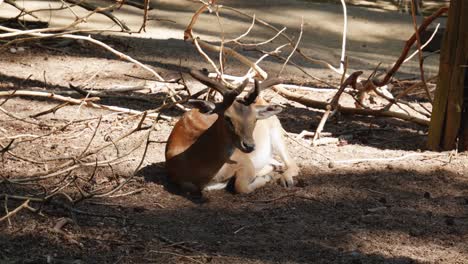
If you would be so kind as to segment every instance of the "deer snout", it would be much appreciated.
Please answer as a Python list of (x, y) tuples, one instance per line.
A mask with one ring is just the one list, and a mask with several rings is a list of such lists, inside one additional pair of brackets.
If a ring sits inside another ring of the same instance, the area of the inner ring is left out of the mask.
[(240, 143), (241, 151), (246, 152), (244, 153), (249, 153), (255, 150), (255, 143), (250, 143), (245, 141), (241, 141)]

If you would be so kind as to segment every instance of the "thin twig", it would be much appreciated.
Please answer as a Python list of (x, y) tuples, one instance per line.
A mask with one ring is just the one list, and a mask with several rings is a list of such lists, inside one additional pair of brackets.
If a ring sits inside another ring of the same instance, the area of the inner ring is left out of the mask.
[(2, 222), (7, 219), (8, 219), (16, 214), (23, 209), (29, 207), (29, 203), (30, 201), (29, 199), (25, 201), (22, 204), (16, 208), (8, 213), (4, 216), (0, 218), (0, 222)]
[(154, 250), (150, 250), (150, 252), (161, 254), (167, 254), (184, 258), (189, 260), (193, 262), (202, 264), (205, 263), (201, 261), (194, 258), (202, 258), (205, 256), (186, 255), (169, 251), (162, 251)]
[(411, 153), (399, 157), (391, 158), (366, 158), (360, 159), (342, 160), (334, 161), (334, 163), (339, 164), (353, 164), (367, 162), (387, 162), (392, 161), (407, 160), (408, 158), (415, 157), (434, 157), (443, 156), (447, 156), (450, 154), (444, 153)]
[(419, 65), (421, 77), (421, 81), (423, 82), (423, 88), (425, 89), (426, 93), (428, 99), (431, 104), (433, 103), (433, 100), (429, 91), (425, 78), (424, 71), (424, 67), (423, 63), (424, 63), (422, 55), (422, 50), (421, 43), (420, 34), (418, 30), (415, 11), (415, 4), (414, 0), (412, 0), (411, 3), (411, 9), (414, 28), (415, 32), (417, 48), (418, 49), (419, 61)]
[[(143, 112), (131, 109), (120, 107), (103, 105), (92, 102), (100, 99), (95, 97), (87, 98), (86, 100), (80, 99), (76, 99), (69, 97), (58, 95), (53, 93), (33, 91), (21, 90), (23, 91), (0, 91), (0, 97), (5, 96), (32, 96), (43, 97), (57, 100), (70, 103), (70, 104), (79, 105), (83, 104), (84, 106), (101, 109), (117, 112), (136, 115), (141, 115)], [(167, 120), (171, 120), (171, 117), (159, 114), (160, 113), (153, 113), (148, 115), (148, 117), (157, 118), (161, 118)], [(7, 114), (7, 111), (2, 108), (0, 110)], [(29, 121), (32, 123), (37, 125), (38, 123)], [(22, 121), (24, 119), (18, 118)]]
[(302, 38), (304, 22), (304, 18), (302, 17), (300, 29), (300, 33), (297, 41), (296, 42), (295, 46), (294, 46), (292, 51), (288, 57), (286, 59), (283, 65), (282, 66), (281, 70), (279, 71), (278, 76), (280, 76), (284, 69), (286, 65), (290, 59), (297, 49), (299, 45), (300, 41)]

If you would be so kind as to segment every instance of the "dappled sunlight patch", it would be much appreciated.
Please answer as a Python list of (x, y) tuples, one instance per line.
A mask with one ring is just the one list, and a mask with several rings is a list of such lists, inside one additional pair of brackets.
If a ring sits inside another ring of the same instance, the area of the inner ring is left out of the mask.
[[(409, 233), (396, 231), (382, 231), (378, 232), (364, 230), (349, 235), (344, 246), (348, 251), (353, 252), (357, 255), (379, 255), (390, 258), (406, 258), (414, 261), (442, 263), (462, 263), (468, 260), (463, 248), (457, 247), (450, 247), (451, 241), (442, 241), (429, 237), (418, 238), (414, 233), (410, 232)], [(457, 243), (460, 239), (456, 238)]]

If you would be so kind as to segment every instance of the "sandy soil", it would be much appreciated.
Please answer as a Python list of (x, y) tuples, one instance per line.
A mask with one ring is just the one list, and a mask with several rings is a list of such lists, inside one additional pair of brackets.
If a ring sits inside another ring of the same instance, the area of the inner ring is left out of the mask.
[[(151, 135), (152, 143), (136, 176), (119, 194), (144, 189), (140, 192), (122, 197), (89, 199), (74, 205), (75, 211), (64, 209), (65, 197), (44, 205), (39, 215), (22, 210), (8, 222), (0, 222), (0, 263), (468, 263), (468, 154), (435, 153), (424, 150), (428, 128), (394, 119), (351, 116), (338, 116), (327, 123), (325, 130), (334, 137), (346, 137), (339, 143), (310, 148), (304, 140), (296, 140), (293, 136), (304, 130), (315, 130), (323, 112), (289, 102), (270, 91), (265, 96), (286, 108), (279, 116), (286, 131), (288, 147), (301, 169), (296, 186), (285, 189), (275, 182), (249, 195), (238, 195), (224, 190), (205, 193), (205, 200), (182, 195), (168, 184), (163, 169), (164, 142), (182, 111), (174, 109), (163, 111), (172, 121), (160, 120)], [(87, 83), (97, 91), (120, 85), (146, 85), (153, 88), (153, 93), (130, 93), (145, 99), (103, 98), (100, 103), (140, 110), (155, 109), (166, 98), (161, 84), (140, 79), (151, 75), (132, 64), (119, 60), (110, 54), (86, 43), (50, 41), (37, 45), (22, 45), (26, 51), (14, 54), (3, 50), (0, 62), (0, 90), (16, 89), (62, 92), (70, 92), (69, 85)], [(71, 120), (83, 120), (45, 137), (32, 140), (19, 139), (12, 151), (19, 156), (36, 160), (79, 155), (93, 137), (92, 148), (117, 138), (136, 126), (140, 120), (107, 111), (75, 106), (66, 106), (53, 113), (33, 119), (27, 116), (55, 107), (57, 102), (29, 97), (14, 97), (1, 106), (11, 113), (38, 124), (27, 123), (0, 113), (1, 144), (5, 146), (9, 141), (3, 137), (22, 134), (46, 135)], [(178, 0), (174, 1), (158, 1), (151, 15), (163, 21), (152, 21), (147, 33), (139, 35), (113, 35), (101, 37), (103, 41), (153, 67), (167, 79), (191, 68), (208, 67), (192, 46), (182, 40), (182, 32), (196, 6), (196, 2)], [(341, 23), (341, 7), (335, 4), (300, 1), (242, 1), (229, 4), (265, 19), (278, 26), (287, 26), (289, 34), (297, 36), (301, 18), (304, 17), (304, 33), (301, 49), (311, 56), (337, 62), (340, 52)], [(349, 43), (350, 69), (364, 69), (367, 75), (380, 61), (384, 68), (394, 61), (412, 30), (411, 18), (406, 15), (380, 9), (349, 6)], [(94, 173), (96, 186), (113, 186), (132, 175), (143, 154), (146, 131), (140, 131), (100, 153), (96, 158), (103, 160), (128, 151), (140, 145), (124, 162), (93, 171), (92, 166), (75, 171), (73, 176), (87, 178)], [(0, 177), (17, 178), (48, 171), (59, 163), (34, 164), (4, 153), (0, 167)], [(204, 38), (215, 40), (220, 28), (213, 16), (202, 16), (196, 32)], [(224, 20), (227, 37), (239, 35), (248, 27), (250, 22), (228, 13)], [(335, 84), (339, 82), (339, 77), (330, 71), (292, 57), (312, 75)], [(28, 195), (40, 193), (42, 189), (35, 186), (15, 186), (0, 183), (0, 193)], [(283, 75), (288, 79), (318, 86), (324, 86), (289, 66)], [(127, 7), (118, 13), (133, 28), (138, 28), (140, 13)], [(417, 62), (410, 62), (399, 71), (399, 78), (418, 78)], [(271, 37), (272, 33), (263, 29), (255, 29), (246, 40), (254, 42)], [(437, 56), (426, 60), (425, 68), (428, 77), (437, 73)], [(305, 96), (324, 100), (333, 96), (332, 92), (302, 92)], [(63, 228), (64, 233), (53, 232), (54, 227), (64, 216), (74, 220)], [(282, 64), (272, 59), (262, 66), (270, 72), (277, 72)], [(246, 69), (233, 61), (229, 61), (228, 73), (239, 74)], [(60, 178), (40, 182), (48, 191)], [(89, 21), (89, 26), (108, 23), (104, 18)], [(187, 77), (189, 88), (198, 90), (201, 86)], [(66, 16), (57, 14), (57, 24), (66, 23)], [(409, 100), (419, 100), (429, 108), (429, 104), (415, 94)], [(244, 52), (250, 58), (259, 58), (258, 52)], [(8, 204), (10, 210), (20, 203), (10, 200)], [(349, 97), (343, 97), (343, 104), (353, 103)], [(6, 214), (2, 201), (0, 216)], [(279, 41), (265, 48), (270, 49), (278, 45)], [(102, 119), (94, 137), (100, 115)], [(0, 13), (4, 15), (10, 10), (2, 9)]]

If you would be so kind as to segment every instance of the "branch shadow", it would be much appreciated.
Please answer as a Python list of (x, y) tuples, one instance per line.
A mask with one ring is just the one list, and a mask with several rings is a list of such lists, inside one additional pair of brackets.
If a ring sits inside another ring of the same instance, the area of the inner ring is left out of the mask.
[[(403, 46), (404, 42), (392, 36), (377, 34), (373, 39), (374, 43), (368, 43), (359, 36), (348, 34), (348, 52), (350, 56), (350, 68), (355, 68), (371, 70), (376, 66), (368, 63), (370, 61), (376, 61), (387, 60), (389, 64), (394, 62), (398, 53), (392, 54), (385, 53), (385, 47)], [(278, 18), (283, 16), (285, 11), (289, 13), (300, 13), (308, 9), (340, 17), (342, 10), (336, 4), (310, 3), (286, 1), (275, 1), (274, 3), (245, 1), (225, 2), (235, 7), (246, 9), (251, 13), (257, 10), (268, 11), (268, 15), (274, 17), (272, 25), (281, 28)], [(339, 60), (338, 52), (341, 47), (341, 33), (334, 32), (324, 24), (324, 27), (312, 20), (306, 22), (305, 29), (307, 34), (300, 48), (307, 53), (311, 52), (315, 55), (321, 55), (328, 52), (332, 54), (333, 60)], [(176, 57), (174, 61), (187, 56), (193, 61), (191, 55), (184, 51), (184, 55), (180, 55), (181, 52), (171, 52), (173, 44), (180, 46), (174, 41), (169, 41), (166, 46), (164, 40), (138, 38), (137, 34), (129, 36), (118, 35), (107, 37), (115, 40), (112, 42), (132, 40), (130, 54), (137, 54), (142, 57), (154, 56), (159, 59), (160, 51), (166, 49), (165, 55)], [(183, 22), (168, 25), (164, 23), (156, 23), (156, 27), (166, 28), (179, 33), (178, 41), (182, 43), (183, 32), (192, 14), (200, 4), (178, 1), (161, 1), (156, 4), (150, 15), (167, 16), (175, 16), (184, 18)], [(411, 24), (410, 16), (389, 16), (390, 11), (381, 11), (359, 7), (349, 6), (349, 12), (352, 18), (361, 18), (372, 17), (376, 19), (376, 23), (385, 23)], [(242, 31), (247, 29), (251, 21), (231, 12), (224, 12), (223, 17), (230, 23), (242, 24)], [(276, 33), (265, 30), (254, 30), (247, 38), (251, 40), (268, 39)], [(202, 26), (196, 28), (197, 34), (202, 34), (210, 38), (219, 37), (220, 33), (218, 29), (209, 29)], [(123, 8), (115, 13), (130, 16), (142, 16), (141, 10), (133, 8)], [(402, 76), (415, 76), (418, 72), (418, 66), (410, 66), (399, 71)], [(297, 59), (297, 63), (309, 70), (320, 68), (319, 66)], [(288, 24), (289, 33), (298, 34), (300, 25), (299, 18), (297, 25)], [(157, 65), (158, 61), (154, 66), (166, 67), (172, 70), (178, 63), (160, 62), (164, 65)], [(88, 56), (99, 57), (108, 57), (108, 54), (101, 52), (91, 52)], [(200, 20), (215, 19), (213, 15), (210, 16), (203, 14)], [(327, 51), (320, 54), (312, 51), (322, 49)], [(190, 53), (195, 54), (195, 50), (191, 46)], [(75, 56), (86, 55), (81, 52)], [(57, 18), (62, 19), (64, 17), (57, 16)], [(199, 56), (194, 60), (200, 60)], [(403, 17), (407, 20), (403, 22)], [(325, 59), (329, 60), (330, 56)]]
[[(301, 177), (301, 185), (288, 190), (273, 184), (248, 195), (235, 195), (222, 191), (208, 193), (209, 200), (202, 204), (196, 204), (160, 189), (159, 183), (145, 183), (148, 192), (134, 196), (115, 200), (111, 203), (103, 199), (94, 204), (84, 202), (76, 207), (85, 211), (118, 216), (101, 218), (77, 214), (75, 218), (77, 225), (68, 226), (65, 231), (73, 236), (82, 246), (76, 245), (60, 235), (51, 234), (48, 229), (63, 213), (54, 213), (53, 209), (46, 209), (46, 217), (39, 221), (27, 215), (13, 219), (15, 223), (21, 219), (21, 224), (28, 226), (35, 222), (35, 228), (17, 228), (16, 233), (5, 228), (0, 234), (0, 259), (30, 261), (20, 263), (45, 263), (48, 255), (59, 260), (78, 259), (87, 263), (146, 263), (150, 262), (179, 263), (187, 260), (187, 255), (203, 262), (221, 263), (425, 263), (433, 261), (451, 263), (468, 259), (465, 237), (468, 233), (468, 223), (464, 220), (468, 215), (468, 181), (462, 177), (447, 170), (436, 170), (422, 173), (416, 170), (385, 170), (350, 172), (344, 170), (327, 172), (307, 169)], [(168, 251), (175, 254), (160, 253)]]

